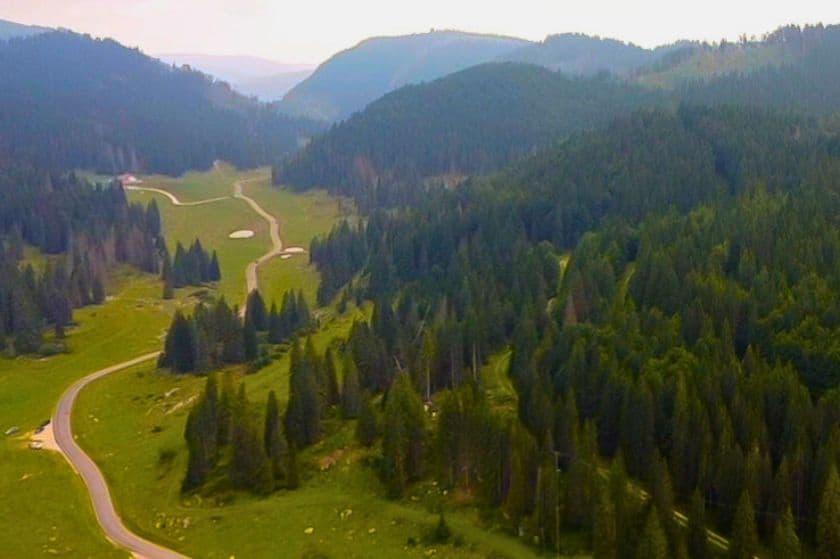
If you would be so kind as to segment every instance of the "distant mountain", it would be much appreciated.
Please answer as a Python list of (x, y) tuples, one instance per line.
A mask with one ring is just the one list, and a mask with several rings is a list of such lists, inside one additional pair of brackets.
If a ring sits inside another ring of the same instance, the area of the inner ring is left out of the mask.
[(471, 66), (491, 61), (530, 43), (520, 39), (490, 35), (483, 35), (452, 31), (433, 31), (428, 33), (394, 37), (383, 37), (367, 39), (354, 47), (337, 54), (317, 68), (313, 74), (286, 94), (280, 105), (281, 109), (290, 114), (304, 115), (331, 121), (342, 120), (383, 95), (402, 86), (432, 80)]
[(418, 181), (431, 177), (450, 183), (465, 175), (489, 172), (573, 132), (606, 124), (617, 114), (654, 104), (660, 99), (657, 92), (627, 84), (608, 77), (571, 78), (538, 66), (512, 63), (492, 63), (469, 68), (429, 83), (407, 86), (387, 95), (311, 142), (306, 148), (275, 167), (275, 182), (301, 187), (327, 186), (352, 195), (372, 188), (384, 197), (388, 190), (414, 189)]
[(641, 67), (654, 63), (676, 47), (662, 47), (655, 49), (647, 49), (613, 39), (605, 39), (579, 34), (561, 34), (550, 36), (540, 43), (526, 45), (512, 52), (502, 55), (498, 60), (534, 64), (573, 75), (591, 75), (604, 71), (619, 74), (626, 74)]
[(277, 115), (275, 109), (239, 95), (226, 84), (194, 70), (176, 69), (118, 43), (63, 31), (41, 34), (24, 39), (0, 43), (0, 151), (0, 159), (24, 160), (49, 169), (88, 168), (102, 172), (143, 171), (179, 174), (189, 169), (209, 167), (215, 159), (224, 159), (244, 168), (264, 164), (280, 154), (296, 149), (301, 141), (319, 129), (314, 122)]
[(18, 37), (26, 37), (51, 31), (51, 29), (43, 27), (26, 25), (4, 20), (0, 20), (0, 40), (6, 40)]
[(246, 78), (234, 83), (234, 87), (242, 93), (251, 96), (255, 96), (262, 100), (269, 102), (276, 101), (280, 101), (288, 91), (306, 79), (314, 72), (311, 68), (303, 70), (280, 73), (262, 77)]
[(243, 94), (256, 96), (267, 101), (275, 101), (281, 99), (284, 94), (295, 85), (310, 75), (315, 65), (285, 63), (258, 57), (242, 55), (211, 55), (186, 53), (184, 54), (160, 54), (156, 57), (165, 62), (179, 66), (186, 65), (227, 82)]

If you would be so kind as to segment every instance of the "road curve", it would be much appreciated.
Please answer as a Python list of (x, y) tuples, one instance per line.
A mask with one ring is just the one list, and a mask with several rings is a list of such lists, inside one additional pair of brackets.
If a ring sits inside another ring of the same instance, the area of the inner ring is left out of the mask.
[(175, 206), (196, 206), (229, 199), (227, 196), (208, 199), (190, 202), (182, 202), (172, 193), (162, 189), (151, 187), (125, 186), (124, 189), (130, 191), (145, 191), (157, 193), (166, 196)]
[(115, 508), (106, 482), (101, 472), (94, 462), (79, 446), (75, 441), (72, 429), (71, 418), (74, 403), (81, 390), (94, 381), (113, 373), (156, 358), (161, 352), (153, 352), (90, 374), (74, 383), (61, 397), (52, 419), (53, 434), (60, 451), (84, 481), (91, 499), (97, 520), (109, 540), (131, 552), (136, 557), (147, 559), (187, 559), (185, 556), (144, 539), (130, 531), (122, 522)]
[[(234, 184), (234, 197), (243, 200), (258, 214), (269, 223), (269, 225), (272, 248), (256, 260), (249, 263), (246, 269), (246, 295), (258, 288), (258, 280), (257, 275), (258, 267), (265, 262), (283, 253), (283, 244), (280, 237), (278, 220), (272, 215), (267, 212), (254, 200), (243, 193), (242, 185), (247, 182), (252, 182), (265, 179), (261, 178), (255, 178), (243, 181), (236, 181)], [(245, 305), (243, 305), (239, 313), (244, 315), (245, 309)]]

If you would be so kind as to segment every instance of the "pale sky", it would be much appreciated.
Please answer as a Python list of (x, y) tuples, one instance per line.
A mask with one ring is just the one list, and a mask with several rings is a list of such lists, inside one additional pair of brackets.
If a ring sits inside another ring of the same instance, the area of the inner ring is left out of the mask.
[(369, 36), (425, 32), (432, 28), (504, 34), (539, 40), (552, 33), (578, 32), (616, 38), (649, 47), (683, 38), (715, 41), (725, 38), (733, 41), (742, 33), (758, 35), (786, 23), (840, 23), (840, 2), (833, 0), (689, 0), (423, 0), (417, 1), (389, 0), (0, 0), (0, 18), (24, 23), (67, 28), (97, 36), (110, 36), (129, 46), (136, 46), (148, 53), (250, 54), (289, 63), (317, 63)]

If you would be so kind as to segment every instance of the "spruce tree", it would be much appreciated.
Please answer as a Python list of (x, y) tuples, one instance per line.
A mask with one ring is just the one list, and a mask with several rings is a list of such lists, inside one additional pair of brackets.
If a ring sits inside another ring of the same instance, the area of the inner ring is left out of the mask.
[(653, 506), (648, 512), (643, 531), (638, 542), (636, 550), (636, 559), (666, 559), (670, 557), (666, 536), (660, 525), (659, 520), (661, 514)]
[(268, 329), (268, 319), (264, 300), (258, 290), (255, 289), (249, 293), (246, 303), (246, 309), (245, 316), (246, 320), (250, 319), (253, 323), (254, 327), (259, 331), (264, 331)]
[(378, 423), (371, 396), (368, 392), (364, 392), (361, 399), (361, 408), (356, 428), (356, 437), (360, 444), (367, 447), (372, 446), (376, 439), (379, 433)]
[(343, 418), (350, 419), (358, 417), (361, 410), (361, 390), (357, 366), (349, 352), (344, 357), (343, 377), (341, 395), (341, 407)]
[(593, 521), (593, 555), (594, 559), (618, 559), (618, 542), (616, 518), (616, 512), (607, 490), (599, 491), (595, 515)]
[(216, 463), (218, 443), (217, 437), (218, 429), (218, 391), (214, 374), (210, 375), (207, 380), (204, 393), (188, 414), (185, 431), (185, 435), (188, 451), (188, 463), (186, 476), (182, 484), (182, 491), (189, 491), (201, 486), (206, 480)]
[(289, 378), (290, 387), (288, 404), (284, 421), (287, 438), (298, 447), (304, 447), (315, 443), (320, 438), (321, 400), (313, 368), (308, 361), (302, 354), (299, 341), (293, 345), (290, 361)]
[(230, 465), (230, 477), (235, 487), (247, 489), (259, 494), (268, 494), (274, 486), (272, 465), (266, 453), (263, 441), (259, 434), (245, 394), (245, 385), (240, 383), (234, 415), (231, 441), (232, 451), (232, 459)]
[(799, 559), (802, 554), (802, 547), (796, 532), (795, 524), (791, 510), (787, 507), (779, 520), (777, 520), (772, 540), (771, 555), (772, 559)]
[(208, 279), (213, 282), (217, 282), (221, 280), (221, 272), (217, 254), (218, 253), (214, 250), (212, 254), (212, 258), (210, 262)]
[(300, 485), (297, 454), (297, 448), (293, 441), (289, 441), (288, 448), (286, 465), (285, 469), (286, 475), (286, 488), (292, 490), (298, 488)]
[(832, 464), (821, 496), (817, 519), (816, 547), (818, 559), (827, 559), (840, 557), (840, 479), (836, 465)]
[(282, 328), (282, 320), (278, 313), (276, 304), (273, 301), (268, 316), (268, 330), (267, 339), (270, 344), (281, 344), (284, 340), (284, 334)]
[(254, 323), (249, 316), (246, 316), (243, 331), (243, 345), (244, 357), (246, 361), (253, 361), (259, 356), (259, 348), (257, 334), (257, 330)]
[(180, 310), (176, 310), (166, 338), (162, 365), (171, 367), (174, 372), (185, 373), (195, 370), (196, 364), (196, 340), (194, 326), (191, 320), (184, 316)]
[(325, 353), (323, 367), (325, 379), (326, 403), (330, 406), (340, 405), (341, 396), (338, 384), (335, 357), (331, 346)]
[(752, 499), (748, 490), (744, 490), (739, 500), (734, 519), (732, 534), (730, 540), (729, 556), (733, 559), (752, 559), (758, 551), (758, 538)]
[(708, 549), (705, 515), (705, 501), (699, 490), (695, 490), (691, 498), (688, 517), (688, 524), (687, 545), (689, 554), (692, 559), (707, 559), (709, 554)]
[(269, 392), (267, 401), (265, 417), (264, 439), (265, 449), (271, 463), (274, 479), (279, 482), (285, 478), (285, 472), (287, 464), (288, 447), (281, 427), (278, 402), (274, 390)]
[(163, 283), (163, 292), (162, 296), (164, 300), (174, 299), (174, 285), (171, 259), (169, 253), (164, 247), (162, 259), (163, 262), (161, 275)]

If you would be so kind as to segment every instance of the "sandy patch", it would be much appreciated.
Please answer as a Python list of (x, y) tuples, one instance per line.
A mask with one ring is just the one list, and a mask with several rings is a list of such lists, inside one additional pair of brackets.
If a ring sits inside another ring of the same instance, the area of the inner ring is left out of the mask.
[(235, 231), (229, 235), (229, 238), (234, 239), (246, 239), (254, 237), (255, 233), (251, 230), (239, 230)]
[(40, 433), (32, 433), (30, 436), (30, 442), (29, 444), (30, 448), (38, 450), (42, 449), (60, 452), (60, 450), (55, 440), (53, 432), (52, 423), (48, 423)]
[(290, 258), (293, 256), (290, 254), (282, 254), (281, 256), (281, 260), (285, 260)]
[(287, 247), (283, 252), (286, 254), (297, 254), (304, 253), (305, 249), (301, 247)]

